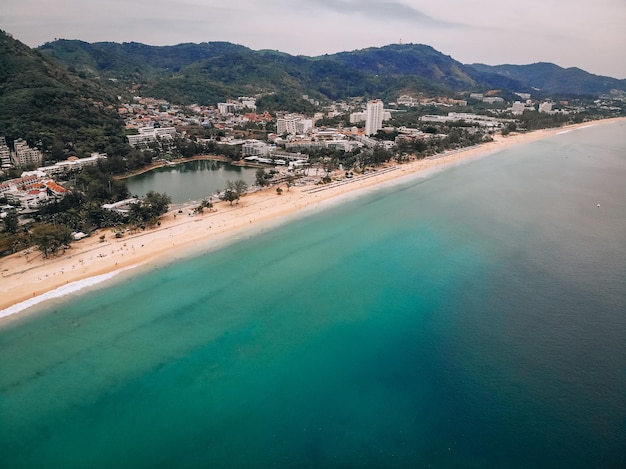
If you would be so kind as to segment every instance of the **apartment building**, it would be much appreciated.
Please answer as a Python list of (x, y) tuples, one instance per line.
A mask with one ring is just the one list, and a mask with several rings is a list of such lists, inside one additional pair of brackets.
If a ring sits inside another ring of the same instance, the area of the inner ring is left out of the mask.
[(382, 100), (374, 100), (367, 103), (366, 116), (365, 135), (368, 136), (376, 134), (378, 130), (382, 129), (382, 124), (384, 116), (384, 106)]
[(14, 143), (14, 151), (12, 155), (13, 164), (20, 167), (32, 165), (39, 166), (43, 163), (43, 155), (41, 151), (29, 147), (26, 141), (22, 139), (17, 139)]
[(5, 137), (0, 137), (0, 168), (4, 169), (8, 168), (12, 166), (11, 161), (11, 153), (6, 141)]
[(291, 135), (304, 134), (313, 128), (313, 123), (312, 119), (305, 118), (304, 116), (293, 114), (288, 114), (281, 117), (277, 118), (276, 122), (277, 132), (275, 132), (279, 135), (287, 134)]

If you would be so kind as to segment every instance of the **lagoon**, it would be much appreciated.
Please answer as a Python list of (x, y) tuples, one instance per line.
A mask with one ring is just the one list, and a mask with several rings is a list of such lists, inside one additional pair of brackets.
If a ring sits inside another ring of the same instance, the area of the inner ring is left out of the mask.
[(181, 163), (173, 166), (157, 168), (151, 171), (130, 177), (125, 180), (132, 195), (143, 196), (149, 191), (153, 190), (160, 193), (165, 193), (171, 197), (174, 204), (178, 204), (205, 199), (226, 188), (227, 181), (243, 180), (250, 185), (254, 184), (256, 169), (236, 166), (221, 161), (205, 160), (198, 160)]

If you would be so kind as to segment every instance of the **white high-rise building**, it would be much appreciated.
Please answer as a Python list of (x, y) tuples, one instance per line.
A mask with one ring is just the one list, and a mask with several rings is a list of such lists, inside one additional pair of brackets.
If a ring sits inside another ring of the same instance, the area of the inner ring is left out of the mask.
[(376, 134), (378, 130), (382, 129), (382, 125), (384, 112), (384, 106), (382, 100), (375, 100), (367, 102), (366, 117), (365, 135), (367, 136)]

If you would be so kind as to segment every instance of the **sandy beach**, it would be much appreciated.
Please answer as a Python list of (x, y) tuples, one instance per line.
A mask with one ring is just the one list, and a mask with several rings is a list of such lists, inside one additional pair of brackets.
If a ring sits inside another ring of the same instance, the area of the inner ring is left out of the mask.
[(246, 195), (232, 207), (226, 202), (216, 203), (212, 211), (199, 215), (189, 216), (191, 207), (176, 207), (163, 216), (160, 226), (133, 234), (128, 233), (118, 239), (112, 230), (100, 230), (90, 237), (74, 242), (63, 255), (44, 260), (38, 250), (25, 251), (0, 259), (0, 315), (1, 321), (7, 321), (28, 304), (34, 304), (53, 296), (61, 296), (90, 284), (97, 283), (112, 277), (118, 272), (140, 266), (144, 266), (187, 255), (195, 249), (208, 249), (236, 239), (253, 229), (284, 220), (288, 216), (302, 211), (319, 209), (324, 203), (338, 201), (342, 198), (386, 183), (397, 182), (404, 178), (419, 175), (428, 170), (437, 169), (497, 152), (511, 146), (526, 143), (576, 129), (625, 119), (609, 119), (553, 129), (542, 130), (524, 134), (512, 134), (507, 137), (496, 136), (495, 141), (467, 149), (451, 152), (433, 159), (416, 160), (400, 165), (394, 164), (379, 168), (377, 171), (321, 186), (317, 185), (282, 186), (283, 195), (277, 195), (275, 186)]

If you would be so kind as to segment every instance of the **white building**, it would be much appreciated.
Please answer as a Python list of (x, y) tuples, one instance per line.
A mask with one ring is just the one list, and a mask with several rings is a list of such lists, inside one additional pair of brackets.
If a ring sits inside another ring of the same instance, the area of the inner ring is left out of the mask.
[(30, 165), (39, 166), (42, 164), (43, 158), (43, 154), (39, 150), (30, 148), (27, 143), (27, 142), (22, 139), (17, 139), (14, 143), (13, 163), (17, 166), (26, 166)]
[(365, 146), (360, 142), (343, 139), (339, 139), (337, 140), (329, 140), (324, 142), (326, 148), (334, 150), (338, 150), (346, 152), (352, 152), (357, 148)]
[(139, 200), (136, 198), (130, 198), (124, 200), (109, 204), (103, 204), (102, 207), (105, 210), (107, 210), (125, 215), (129, 213), (131, 209), (131, 205), (136, 204)]
[(401, 95), (397, 100), (397, 104), (411, 107), (415, 107), (419, 106), (419, 99), (409, 95)]
[(362, 135), (354, 134), (353, 137), (357, 142), (359, 142), (365, 146), (365, 147), (372, 148), (376, 146), (380, 143), (378, 140)]
[(519, 115), (521, 114), (525, 111), (533, 111), (535, 110), (534, 106), (531, 101), (530, 103), (529, 101), (525, 102), (515, 101), (509, 110), (515, 115)]
[(485, 103), (490, 104), (499, 103), (503, 103), (505, 102), (503, 98), (499, 97), (485, 97), (481, 100)]
[(311, 119), (301, 119), (296, 122), (296, 130), (298, 134), (305, 134), (310, 130), (312, 130), (313, 126), (313, 120)]
[(256, 111), (256, 99), (252, 97), (240, 97), (238, 98), (241, 104), (244, 108), (247, 108), (253, 111)]
[(449, 122), (456, 122), (463, 121), (465, 122), (479, 125), (483, 127), (492, 128), (500, 127), (502, 125), (502, 121), (493, 117), (468, 113), (460, 113), (450, 112), (447, 116), (439, 115), (426, 115), (419, 118), (420, 122), (438, 122), (442, 123)]
[(128, 135), (127, 137), (130, 145), (134, 147), (142, 143), (147, 143), (155, 141), (160, 138), (170, 139), (176, 135), (176, 131), (175, 127), (163, 127), (159, 128), (147, 127), (143, 127), (138, 129), (139, 134), (133, 135)]
[(365, 112), (356, 112), (350, 114), (350, 124), (354, 124), (366, 121), (367, 113)]
[(409, 128), (405, 126), (402, 126), (398, 128), (398, 132), (401, 134), (411, 137), (418, 137), (423, 138), (427, 136), (428, 135), (418, 129), (413, 128)]
[(276, 122), (277, 132), (275, 132), (279, 135), (287, 134), (291, 135), (304, 134), (313, 128), (313, 120), (303, 117), (305, 116), (294, 114), (288, 114), (281, 117), (277, 118)]
[(257, 140), (246, 140), (242, 146), (242, 157), (253, 156), (262, 156), (264, 157), (269, 155), (271, 146), (261, 141)]
[(18, 204), (24, 209), (37, 209), (40, 203), (51, 198), (62, 198), (69, 191), (39, 171), (33, 171), (31, 172), (24, 172), (20, 178), (14, 179), (0, 183), (0, 195), (6, 198), (9, 203)]
[(539, 105), (539, 112), (551, 113), (552, 111), (553, 103), (551, 102), (544, 102)]
[(107, 158), (106, 154), (94, 152), (90, 157), (84, 158), (71, 157), (66, 160), (58, 162), (51, 166), (41, 167), (37, 168), (37, 170), (46, 174), (49, 176), (67, 173), (75, 170), (79, 170), (89, 166), (95, 166), (98, 164), (98, 160)]
[(366, 115), (366, 119), (365, 134), (367, 136), (376, 134), (378, 130), (382, 129), (382, 125), (384, 113), (384, 106), (382, 100), (374, 100), (367, 103)]
[(9, 148), (6, 142), (5, 137), (0, 137), (0, 168), (4, 169), (12, 166), (11, 161), (11, 153)]
[(235, 112), (236, 111), (236, 107), (235, 103), (229, 102), (225, 103), (219, 103), (217, 104), (218, 110), (221, 114), (225, 115), (226, 114), (231, 114)]
[(320, 150), (325, 147), (325, 142), (319, 141), (314, 141), (310, 139), (304, 140), (299, 140), (291, 142), (286, 142), (284, 147), (288, 150), (293, 150), (297, 151), (304, 150), (315, 151)]
[(296, 124), (297, 118), (289, 116), (281, 118), (277, 118), (276, 124), (277, 134), (282, 135), (286, 134), (290, 134), (294, 135), (297, 133), (296, 128)]

